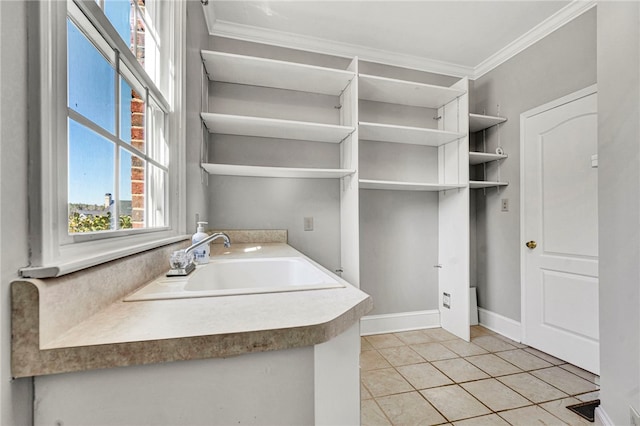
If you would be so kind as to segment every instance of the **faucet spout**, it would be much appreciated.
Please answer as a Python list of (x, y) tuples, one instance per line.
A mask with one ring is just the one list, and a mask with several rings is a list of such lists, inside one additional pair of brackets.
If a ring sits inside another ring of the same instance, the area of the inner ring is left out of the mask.
[(185, 248), (185, 253), (188, 254), (192, 252), (198, 247), (202, 246), (202, 245), (210, 243), (219, 238), (224, 238), (224, 246), (228, 248), (231, 244), (229, 236), (223, 232), (217, 232), (192, 245), (186, 249)]

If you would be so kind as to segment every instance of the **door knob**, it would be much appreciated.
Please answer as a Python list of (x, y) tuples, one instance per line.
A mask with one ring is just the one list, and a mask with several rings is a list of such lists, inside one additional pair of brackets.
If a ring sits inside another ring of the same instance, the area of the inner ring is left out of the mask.
[(531, 249), (535, 249), (537, 247), (537, 243), (534, 241), (529, 241), (525, 244), (527, 248)]

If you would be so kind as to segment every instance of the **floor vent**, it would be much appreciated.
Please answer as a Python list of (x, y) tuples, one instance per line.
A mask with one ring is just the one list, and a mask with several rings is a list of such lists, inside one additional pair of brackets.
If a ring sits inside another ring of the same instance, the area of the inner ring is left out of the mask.
[(600, 399), (581, 403), (568, 406), (566, 408), (572, 411), (591, 422), (594, 422), (595, 418), (595, 408), (600, 405)]

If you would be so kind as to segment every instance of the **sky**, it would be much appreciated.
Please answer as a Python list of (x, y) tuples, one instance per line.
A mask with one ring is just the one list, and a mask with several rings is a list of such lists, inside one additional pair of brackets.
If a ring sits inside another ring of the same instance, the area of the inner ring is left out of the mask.
[[(68, 106), (102, 127), (110, 133), (115, 134), (115, 70), (69, 19), (68, 22)], [(69, 118), (68, 125), (68, 203), (104, 204), (105, 193), (115, 193), (115, 146), (112, 142)], [(105, 13), (128, 46), (130, 40), (129, 12), (130, 6), (129, 0), (105, 0)], [(120, 110), (121, 130), (121, 139), (130, 143), (131, 121), (130, 103), (131, 97), (131, 88), (121, 77), (121, 106)], [(131, 156), (126, 150), (120, 149), (120, 200), (131, 200), (131, 182), (130, 178)]]

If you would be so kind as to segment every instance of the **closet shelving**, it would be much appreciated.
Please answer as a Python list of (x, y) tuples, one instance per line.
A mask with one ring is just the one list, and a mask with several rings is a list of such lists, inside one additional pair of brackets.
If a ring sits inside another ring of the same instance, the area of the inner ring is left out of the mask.
[(339, 96), (355, 76), (355, 72), (270, 59), (212, 51), (202, 51), (201, 54), (209, 79), (213, 81), (282, 89)]
[(202, 120), (211, 133), (236, 135), (301, 140), (334, 143), (339, 143), (354, 131), (354, 127), (287, 120), (213, 113), (201, 113)]
[[(363, 100), (415, 107), (438, 109), (454, 101), (467, 92), (465, 90), (422, 83), (364, 74), (359, 74), (358, 78), (359, 90), (359, 99)], [(408, 145), (418, 145), (442, 149), (448, 144), (455, 144), (462, 138), (466, 136), (466, 132), (438, 129), (361, 121), (359, 121), (359, 141), (365, 141), (384, 142)], [(440, 191), (465, 187), (467, 182), (454, 181), (440, 182), (419, 182), (369, 179), (361, 176), (359, 183), (360, 189), (416, 191)]]
[(467, 185), (461, 184), (442, 184), (428, 183), (410, 182), (392, 181), (378, 180), (360, 179), (360, 189), (396, 190), (413, 191), (440, 191), (464, 187)]
[[(213, 51), (202, 51), (201, 54), (207, 75), (210, 81), (297, 91), (342, 97), (347, 87), (355, 77), (356, 72), (277, 60)], [(201, 118), (210, 133), (243, 136), (286, 139), (340, 144), (355, 131), (355, 127), (350, 126), (240, 115), (202, 112)], [(202, 167), (210, 174), (236, 176), (299, 178), (339, 178), (355, 173), (355, 169), (347, 168), (326, 169), (320, 168), (271, 167), (232, 164), (221, 164), (203, 163)]]
[[(389, 221), (390, 229), (399, 223), (410, 234), (424, 236), (419, 240), (398, 238), (404, 255), (411, 262), (417, 252), (421, 259), (414, 266), (422, 272), (412, 275), (400, 262), (394, 284), (406, 291), (418, 291), (417, 299), (426, 295), (430, 299), (408, 304), (403, 301), (388, 308), (388, 313), (398, 314), (412, 328), (421, 328), (430, 320), (420, 309), (439, 309), (439, 321), (444, 328), (465, 339), (469, 339), (468, 291), (469, 285), (469, 231), (468, 80), (464, 78), (448, 87), (359, 73), (359, 61), (354, 57), (347, 69), (336, 69), (222, 52), (202, 51), (201, 55), (207, 79), (220, 84), (204, 84), (203, 89), (213, 88), (212, 96), (205, 95), (201, 119), (207, 131), (221, 136), (212, 141), (203, 139), (215, 146), (212, 156), (201, 164), (202, 169), (211, 175), (265, 178), (324, 178), (340, 180), (340, 267), (343, 279), (372, 292), (389, 291), (388, 283), (378, 271), (380, 252), (373, 253), (360, 249), (364, 236), (372, 236), (367, 245), (388, 244), (387, 235), (379, 232), (380, 222)], [(310, 108), (329, 108), (340, 105), (338, 114), (321, 109), (318, 120), (312, 110), (298, 112), (292, 109), (299, 101), (306, 102), (307, 96), (289, 93), (295, 105), (283, 103), (283, 110), (270, 111), (270, 92), (261, 88), (307, 92)], [(318, 168), (300, 167), (292, 158), (303, 158), (321, 147), (324, 154), (334, 150), (328, 145), (335, 145), (340, 154), (334, 168), (329, 168), (312, 158)], [(371, 209), (367, 219), (360, 209), (363, 200), (374, 203), (393, 202), (388, 210)], [(255, 145), (275, 146), (283, 139), (282, 150), (259, 158), (262, 147), (243, 157)], [(429, 218), (420, 225), (403, 219), (407, 213)], [(276, 156), (286, 148), (301, 149), (289, 158)], [(229, 184), (241, 188), (247, 183), (230, 178)], [(413, 116), (398, 118), (398, 111), (408, 111)], [(451, 297), (451, 307), (443, 303), (444, 293)], [(360, 276), (363, 270), (367, 271), (367, 283), (361, 283)], [(337, 101), (322, 99), (316, 95), (336, 96)], [(371, 116), (367, 115), (361, 104), (371, 107)], [(439, 269), (425, 264), (424, 255)], [(424, 278), (429, 274), (429, 289), (425, 289)], [(315, 182), (318, 188), (336, 187)], [(423, 191), (420, 195), (411, 195), (410, 191)], [(223, 84), (243, 85), (247, 87), (230, 87)], [(228, 101), (220, 95), (232, 94)]]
[(230, 176), (262, 177), (299, 178), (341, 178), (355, 173), (354, 169), (332, 169), (310, 168), (275, 167), (261, 166), (253, 166), (226, 164), (216, 164), (206, 163), (201, 166), (210, 174)]
[(503, 159), (508, 158), (508, 155), (504, 154), (497, 154), (481, 152), (469, 152), (469, 165), (475, 165), (482, 164)]
[[(506, 118), (497, 116), (493, 116), (481, 114), (469, 113), (469, 133), (483, 132), (487, 129), (505, 122)], [(483, 173), (486, 177), (486, 164), (491, 162), (498, 161), (508, 158), (506, 154), (479, 152), (469, 152), (469, 166), (483, 165)], [(507, 186), (509, 182), (495, 181), (486, 181), (488, 180), (476, 181), (469, 181), (469, 189), (476, 189), (497, 188)], [(483, 140), (485, 135), (483, 133)]]
[(505, 122), (506, 118), (496, 116), (492, 116), (481, 114), (469, 113), (469, 131), (472, 133), (487, 129), (501, 123)]
[(463, 95), (465, 91), (459, 89), (439, 86), (416, 82), (369, 75), (365, 74), (359, 74), (359, 98), (365, 100), (412, 106), (432, 108), (438, 108)]
[(462, 133), (415, 127), (376, 123), (364, 122), (359, 122), (359, 138), (365, 140), (411, 144), (436, 147), (456, 140), (464, 136)]
[[(375, 299), (386, 297), (389, 293), (414, 294), (415, 300), (410, 303), (393, 298), (384, 301), (376, 314), (393, 316), (394, 320), (376, 317), (363, 319), (363, 331), (380, 332), (373, 324), (385, 324), (389, 327), (421, 328), (427, 323), (420, 309), (432, 309), (437, 305), (441, 327), (465, 339), (469, 339), (469, 251), (468, 80), (464, 78), (449, 87), (359, 73), (358, 78), (358, 98), (360, 102), (358, 129), (359, 153), (359, 183), (361, 212), (360, 233), (361, 238), (360, 267), (363, 278), (361, 288)], [(383, 259), (389, 237), (400, 247), (393, 252), (408, 259), (420, 252), (421, 260), (408, 268), (397, 265), (384, 265)], [(437, 218), (420, 223), (406, 222), (406, 217), (417, 212), (419, 216)], [(387, 204), (389, 209), (378, 211), (369, 208)], [(445, 295), (456, 303), (444, 303)], [(413, 191), (425, 192), (415, 196), (408, 194)], [(400, 120), (411, 125), (398, 125)]]

